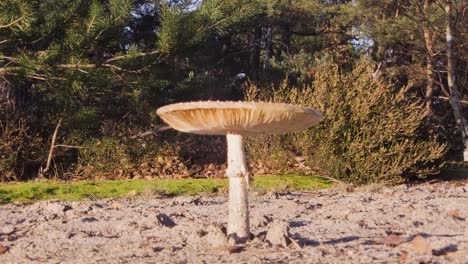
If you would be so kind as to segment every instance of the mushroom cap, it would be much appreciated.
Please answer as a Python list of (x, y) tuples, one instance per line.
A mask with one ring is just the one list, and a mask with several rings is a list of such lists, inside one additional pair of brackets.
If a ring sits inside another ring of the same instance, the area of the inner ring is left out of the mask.
[(183, 132), (207, 135), (215, 135), (238, 134), (248, 136), (253, 136), (263, 134), (278, 134), (296, 131), (318, 124), (322, 118), (321, 112), (311, 108), (298, 106), (290, 104), (276, 103), (254, 102), (206, 101), (199, 102), (190, 102), (167, 105), (162, 107), (157, 110), (157, 114), (168, 124), (173, 128)]

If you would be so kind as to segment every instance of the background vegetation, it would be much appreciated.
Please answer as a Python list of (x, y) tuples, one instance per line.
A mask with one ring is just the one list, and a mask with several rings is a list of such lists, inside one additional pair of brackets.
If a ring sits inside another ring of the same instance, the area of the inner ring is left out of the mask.
[[(382, 182), (395, 183), (437, 174), (446, 160), (463, 160), (463, 151), (467, 149), (467, 76), (467, 2), (459, 0), (387, 1), (345, 0), (6, 0), (0, 2), (0, 182), (38, 178), (88, 179), (218, 177), (222, 174), (225, 146), (222, 138), (184, 135), (167, 129), (155, 115), (155, 109), (169, 103), (193, 100), (260, 100), (289, 102), (314, 107), (323, 111), (326, 117), (320, 126), (303, 132), (281, 136), (265, 136), (249, 141), (248, 146), (254, 172), (262, 173), (298, 170), (317, 173), (356, 183)], [(50, 151), (53, 137), (56, 147)]]

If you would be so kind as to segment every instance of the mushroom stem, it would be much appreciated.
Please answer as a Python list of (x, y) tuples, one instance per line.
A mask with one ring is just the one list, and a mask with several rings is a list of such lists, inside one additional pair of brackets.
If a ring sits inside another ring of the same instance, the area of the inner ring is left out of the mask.
[(250, 233), (249, 226), (248, 191), (246, 177), (248, 173), (248, 169), (245, 156), (243, 140), (242, 136), (237, 134), (226, 134), (227, 142), (227, 160), (228, 166), (225, 174), (229, 177), (229, 202), (228, 235), (233, 236), (237, 242), (242, 242), (246, 241)]

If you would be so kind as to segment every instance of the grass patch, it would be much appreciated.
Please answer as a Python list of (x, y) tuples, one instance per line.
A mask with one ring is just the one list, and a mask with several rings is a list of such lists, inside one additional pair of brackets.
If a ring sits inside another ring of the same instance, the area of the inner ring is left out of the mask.
[(302, 175), (292, 174), (285, 174), (287, 175), (273, 176), (267, 176), (255, 177), (254, 180), (252, 190), (257, 191), (264, 192), (272, 190), (282, 191), (291, 190), (301, 190), (322, 189), (326, 188), (331, 187), (332, 184), (330, 180), (323, 178), (319, 177)]
[[(227, 179), (186, 179), (182, 180), (164, 179), (158, 180), (150, 180), (101, 181), (91, 182), (74, 182), (68, 183), (64, 182), (48, 181), (5, 184), (0, 184), (0, 203), (19, 202), (31, 202), (54, 199), (78, 201), (88, 199), (92, 200), (113, 197), (118, 197), (130, 194), (137, 195), (148, 193), (154, 193), (165, 194), (170, 196), (183, 195), (194, 195), (202, 193), (217, 193), (219, 190), (228, 188), (228, 183)], [(319, 177), (289, 174), (290, 175), (256, 177), (253, 184), (253, 189), (257, 191), (280, 190), (294, 190), (317, 189), (330, 187), (333, 184), (328, 180)]]

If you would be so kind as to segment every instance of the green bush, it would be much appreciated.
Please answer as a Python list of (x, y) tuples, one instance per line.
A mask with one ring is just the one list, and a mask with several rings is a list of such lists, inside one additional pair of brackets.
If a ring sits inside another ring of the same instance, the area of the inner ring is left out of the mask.
[(410, 179), (423, 178), (439, 172), (447, 147), (430, 134), (429, 124), (425, 112), (423, 102), (410, 94), (409, 87), (395, 87), (383, 77), (373, 78), (372, 73), (372, 63), (363, 59), (349, 72), (343, 72), (333, 63), (323, 63), (311, 69), (312, 83), (309, 87), (289, 88), (286, 80), (279, 87), (261, 88), (251, 86), (246, 93), (246, 99), (277, 102), (285, 102), (312, 107), (323, 112), (324, 118), (320, 125), (298, 133), (276, 136), (264, 136), (252, 139), (247, 146), (253, 159), (269, 164), (268, 159), (273, 158), (275, 167), (282, 166), (286, 168), (293, 161), (291, 157), (298, 156), (305, 156), (307, 165), (319, 172), (344, 181), (360, 184), (379, 182), (390, 184), (400, 183)]

